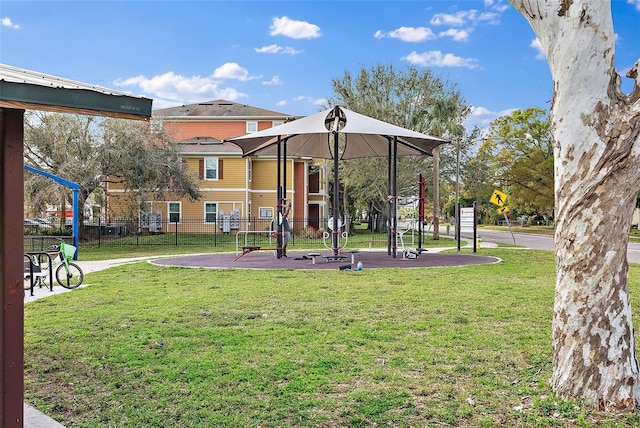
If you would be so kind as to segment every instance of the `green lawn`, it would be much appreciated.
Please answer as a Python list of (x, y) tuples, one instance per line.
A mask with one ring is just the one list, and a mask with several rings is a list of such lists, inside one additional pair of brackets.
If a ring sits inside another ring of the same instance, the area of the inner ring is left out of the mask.
[[(516, 426), (640, 426), (640, 416), (614, 416), (597, 413), (580, 404), (555, 399), (547, 383), (551, 373), (551, 322), (554, 287), (553, 253), (549, 252), (499, 248), (479, 250), (480, 254), (502, 257), (500, 264), (449, 268), (413, 269), (366, 269), (362, 272), (273, 270), (265, 271), (168, 268), (139, 263), (85, 275), (91, 287), (29, 303), (25, 309), (25, 400), (69, 427), (218, 427), (277, 427), (466, 426), (493, 427)], [(632, 295), (636, 322), (640, 305), (640, 266), (631, 265)]]

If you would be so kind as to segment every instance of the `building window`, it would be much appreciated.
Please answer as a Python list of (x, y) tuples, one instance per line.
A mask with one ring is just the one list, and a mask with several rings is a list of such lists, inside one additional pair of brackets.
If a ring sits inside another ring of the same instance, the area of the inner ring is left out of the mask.
[(218, 178), (218, 158), (205, 158), (205, 177), (203, 177), (207, 180), (217, 180)]
[(259, 218), (273, 218), (273, 207), (260, 207), (259, 210)]
[(308, 178), (309, 193), (312, 194), (318, 194), (320, 191), (320, 170), (310, 171)]
[(180, 222), (181, 214), (181, 203), (179, 202), (169, 202), (168, 204), (169, 222), (172, 223), (178, 223)]
[(247, 133), (253, 133), (258, 131), (258, 122), (256, 121), (247, 121), (246, 124), (246, 129)]
[(217, 203), (210, 202), (206, 202), (205, 205), (205, 223), (214, 223), (216, 222), (217, 214)]
[(252, 160), (250, 159), (248, 159), (248, 181), (251, 182), (252, 180)]
[(281, 121), (272, 121), (272, 127), (278, 126), (283, 124), (284, 122), (280, 120)]

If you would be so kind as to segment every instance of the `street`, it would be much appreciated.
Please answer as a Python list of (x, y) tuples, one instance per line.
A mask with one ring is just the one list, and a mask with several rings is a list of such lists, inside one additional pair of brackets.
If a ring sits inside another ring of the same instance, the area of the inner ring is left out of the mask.
[[(479, 229), (478, 234), (483, 241), (510, 244), (514, 244), (515, 237), (515, 244), (533, 249), (554, 250), (553, 236), (521, 233), (514, 233), (513, 236), (510, 232), (484, 229)], [(633, 242), (628, 245), (627, 255), (629, 263), (640, 264), (640, 243)]]

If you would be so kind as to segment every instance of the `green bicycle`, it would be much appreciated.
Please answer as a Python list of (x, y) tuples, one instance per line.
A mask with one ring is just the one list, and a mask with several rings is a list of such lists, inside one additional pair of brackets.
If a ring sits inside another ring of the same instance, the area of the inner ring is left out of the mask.
[[(56, 281), (63, 287), (70, 289), (79, 287), (82, 283), (84, 278), (84, 274), (81, 268), (75, 263), (68, 261), (75, 255), (76, 247), (62, 241), (59, 245), (52, 246), (51, 250), (55, 251), (55, 258), (52, 260), (48, 253), (30, 254), (28, 256), (31, 261), (25, 262), (24, 275), (24, 289), (28, 291), (31, 287), (31, 272), (33, 272), (33, 286), (37, 285), (41, 286), (45, 285), (46, 278), (51, 275), (51, 272), (55, 272)], [(29, 264), (33, 265), (30, 268)]]

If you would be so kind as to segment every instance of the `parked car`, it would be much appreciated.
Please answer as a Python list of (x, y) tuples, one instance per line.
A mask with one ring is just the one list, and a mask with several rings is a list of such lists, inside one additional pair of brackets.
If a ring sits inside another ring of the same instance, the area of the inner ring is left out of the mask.
[(55, 228), (54, 224), (44, 219), (38, 218), (33, 218), (29, 220), (31, 220), (41, 224), (41, 228), (50, 229)]
[(40, 224), (30, 219), (24, 219), (24, 228), (27, 229), (38, 229), (40, 228)]
[(24, 219), (24, 226), (25, 228), (36, 229), (51, 229), (55, 227), (50, 223), (45, 220), (41, 219), (37, 219), (31, 218), (33, 219)]

